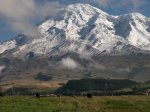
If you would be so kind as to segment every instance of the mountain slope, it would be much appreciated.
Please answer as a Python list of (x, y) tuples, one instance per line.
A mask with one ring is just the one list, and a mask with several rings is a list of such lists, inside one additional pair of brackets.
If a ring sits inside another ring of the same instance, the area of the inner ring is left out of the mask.
[(28, 84), (39, 83), (43, 82), (43, 78), (49, 78), (49, 80), (43, 83), (48, 83), (52, 81), (56, 82), (58, 81), (63, 82), (71, 79), (90, 78), (109, 78), (132, 79), (140, 81), (150, 80), (150, 56), (149, 58), (150, 50), (150, 19), (138, 13), (134, 13), (118, 16), (113, 16), (108, 14), (104, 12), (99, 9), (87, 4), (74, 4), (66, 7), (67, 8), (60, 9), (56, 15), (50, 17), (39, 25), (38, 29), (41, 34), (41, 36), (33, 38), (23, 35), (19, 35), (15, 38), (6, 42), (0, 43), (0, 81), (7, 83), (12, 83), (12, 81), (18, 84), (24, 83)]
[[(43, 36), (36, 38), (24, 42), (24, 36), (18, 36), (17, 38), (10, 41), (4, 42), (0, 44), (0, 54), (7, 52), (11, 49), (13, 56), (23, 56), (30, 52), (33, 52), (38, 55), (53, 55), (65, 53), (70, 52), (74, 52), (79, 54), (96, 55), (125, 55), (142, 53), (145, 54), (149, 54), (150, 48), (150, 19), (145, 17), (138, 13), (134, 13), (118, 16), (113, 16), (106, 13), (97, 8), (91, 6), (87, 4), (75, 4), (67, 6), (66, 8), (60, 10), (55, 16), (48, 19), (38, 26), (39, 31)], [(22, 43), (23, 40), (23, 45)]]

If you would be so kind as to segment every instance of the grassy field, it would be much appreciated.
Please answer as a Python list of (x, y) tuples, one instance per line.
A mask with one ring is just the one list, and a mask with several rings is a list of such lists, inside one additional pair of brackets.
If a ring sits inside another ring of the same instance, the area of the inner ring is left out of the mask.
[(40, 98), (40, 99), (32, 97), (13, 96), (11, 97), (6, 96), (4, 97), (0, 97), (0, 112), (150, 112), (150, 96), (128, 96), (108, 97), (94, 97), (91, 99), (89, 99), (85, 97), (63, 97), (57, 98), (59, 97), (54, 97)]

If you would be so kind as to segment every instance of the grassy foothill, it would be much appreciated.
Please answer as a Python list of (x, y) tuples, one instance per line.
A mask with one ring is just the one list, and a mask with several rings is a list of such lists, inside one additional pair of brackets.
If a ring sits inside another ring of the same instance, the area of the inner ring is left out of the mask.
[(150, 96), (120, 96), (98, 97), (94, 97), (90, 99), (85, 97), (52, 97), (38, 98), (23, 96), (6, 96), (4, 97), (0, 97), (0, 112), (150, 112)]

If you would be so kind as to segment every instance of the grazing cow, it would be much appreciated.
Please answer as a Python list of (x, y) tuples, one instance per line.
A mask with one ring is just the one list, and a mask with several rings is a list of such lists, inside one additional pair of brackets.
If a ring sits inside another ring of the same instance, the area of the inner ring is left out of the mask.
[(60, 94), (57, 94), (57, 97), (60, 97)]
[(87, 93), (87, 97), (90, 98), (92, 98), (92, 94), (91, 93)]
[(40, 94), (38, 93), (35, 94), (36, 98), (40, 98)]
[(3, 93), (0, 93), (0, 97), (3, 97), (4, 96)]

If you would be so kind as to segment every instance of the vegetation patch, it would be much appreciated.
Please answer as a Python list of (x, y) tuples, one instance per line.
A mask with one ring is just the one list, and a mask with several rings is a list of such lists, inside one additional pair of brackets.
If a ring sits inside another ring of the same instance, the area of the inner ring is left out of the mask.
[(89, 99), (85, 97), (63, 97), (65, 96), (57, 97), (47, 97), (39, 98), (23, 96), (13, 96), (9, 97), (4, 96), (6, 97), (0, 97), (0, 111), (3, 112), (149, 112), (150, 110), (150, 97), (148, 96), (129, 96), (109, 97), (94, 97), (91, 99)]
[[(59, 88), (57, 92), (64, 95), (75, 94), (80, 94), (86, 92), (92, 92), (96, 95), (105, 95), (103, 94), (107, 95), (110, 94), (115, 91), (125, 89), (123, 88), (128, 88), (132, 86), (137, 85), (137, 82), (130, 80), (125, 80), (109, 79), (82, 79), (80, 80), (72, 80), (68, 81), (68, 83), (60, 88)], [(121, 91), (120, 92), (120, 93), (117, 94), (121, 94), (121, 92)]]
[(35, 78), (36, 80), (45, 81), (50, 81), (52, 78), (53, 77), (49, 74), (46, 75), (41, 73), (41, 72), (37, 74)]

